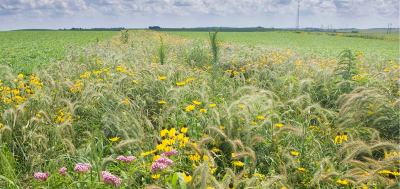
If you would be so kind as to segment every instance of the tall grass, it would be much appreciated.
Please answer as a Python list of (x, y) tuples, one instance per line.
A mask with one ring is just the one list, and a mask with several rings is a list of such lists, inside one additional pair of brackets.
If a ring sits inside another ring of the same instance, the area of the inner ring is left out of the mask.
[[(1, 183), (10, 186), (55, 188), (60, 187), (113, 188), (101, 181), (100, 171), (109, 171), (123, 179), (120, 187), (133, 188), (172, 188), (176, 187), (199, 188), (228, 188), (231, 184), (236, 188), (287, 188), (291, 187), (306, 188), (314, 187), (327, 188), (374, 186), (383, 188), (398, 185), (398, 178), (391, 180), (398, 170), (392, 165), (398, 165), (398, 137), (392, 131), (400, 125), (395, 120), (399, 120), (397, 70), (394, 64), (375, 57), (349, 51), (339, 59), (334, 54), (330, 59), (304, 56), (287, 49), (279, 50), (261, 46), (252, 47), (218, 42), (217, 31), (210, 35), (210, 42), (186, 40), (174, 36), (148, 31), (128, 31), (129, 43), (123, 43), (119, 37), (79, 48), (70, 48), (65, 59), (38, 70), (34, 76), (17, 76), (8, 69), (1, 69), (0, 98), (1, 122), (0, 143), (3, 147), (1, 161), (5, 166), (0, 167)], [(171, 131), (174, 125), (175, 134), (179, 134), (185, 124), (189, 138), (186, 146), (174, 145), (179, 153), (171, 157), (175, 162), (164, 171), (150, 172), (156, 146), (167, 139), (160, 136), (160, 131), (164, 129)], [(88, 173), (80, 174), (73, 170), (76, 163), (89, 163), (93, 166)], [(44, 183), (34, 179), (32, 174), (39, 172), (50, 172), (50, 176)], [(170, 45), (163, 64), (159, 55), (160, 42)], [(119, 156), (136, 156), (137, 160), (131, 164), (125, 164), (115, 159)], [(68, 167), (68, 176), (57, 175), (60, 167)], [(343, 92), (344, 80), (351, 83), (352, 88)], [(189, 183), (182, 184), (187, 172), (193, 178)], [(383, 169), (395, 174), (382, 174)], [(161, 175), (158, 179), (152, 178), (156, 173)], [(355, 68), (363, 71), (352, 73)], [(200, 160), (192, 159), (197, 154)], [(348, 67), (351, 60), (350, 73)]]
[(217, 35), (220, 29), (218, 29), (214, 32), (209, 32), (210, 43), (213, 60), (212, 59), (213, 64), (211, 65), (213, 70), (213, 76), (214, 80), (216, 78), (219, 71), (219, 65), (218, 61), (219, 51), (219, 43)]

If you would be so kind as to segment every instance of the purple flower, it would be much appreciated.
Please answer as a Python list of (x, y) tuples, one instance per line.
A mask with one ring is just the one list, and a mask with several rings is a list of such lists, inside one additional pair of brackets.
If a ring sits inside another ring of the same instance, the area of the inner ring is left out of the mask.
[(151, 166), (151, 170), (149, 170), (153, 173), (158, 169), (164, 170), (163, 169), (167, 168), (168, 165), (167, 164), (155, 162), (155, 164), (154, 162)]
[(168, 165), (172, 165), (173, 163), (173, 161), (172, 160), (165, 157), (165, 154), (162, 154), (161, 157), (156, 160), (156, 162), (151, 165), (151, 170), (150, 170), (152, 173), (156, 171), (157, 169), (161, 169), (162, 170), (168, 167)]
[(74, 169), (74, 171), (78, 171), (84, 173), (88, 171), (88, 169), (92, 167), (91, 165), (87, 163), (83, 164), (82, 163), (78, 163), (78, 165), (77, 163)]
[(46, 178), (50, 175), (49, 174), (48, 172), (44, 173), (38, 172), (36, 173), (34, 173), (34, 177), (37, 179), (39, 179), (43, 181), (43, 180), (48, 179)]
[(173, 149), (173, 150), (166, 152), (162, 153), (166, 156), (171, 156), (175, 154), (177, 154), (177, 150)]
[(125, 159), (125, 157), (123, 156), (118, 156), (116, 159), (119, 161), (124, 161)]
[(158, 163), (160, 163), (168, 165), (172, 165), (173, 163), (173, 161), (172, 160), (165, 157), (166, 156), (161, 156), (160, 158), (155, 161)]
[(63, 167), (59, 170), (59, 174), (62, 175), (66, 175), (67, 173), (66, 174), (67, 168)]
[(113, 175), (110, 173), (106, 171), (103, 171), (101, 172), (102, 182), (110, 183), (111, 181), (114, 185), (115, 186), (122, 184), (121, 183), (121, 179), (117, 176), (119, 175)]
[(118, 156), (117, 159), (119, 161), (127, 162), (131, 162), (137, 159), (136, 158), (135, 156)]

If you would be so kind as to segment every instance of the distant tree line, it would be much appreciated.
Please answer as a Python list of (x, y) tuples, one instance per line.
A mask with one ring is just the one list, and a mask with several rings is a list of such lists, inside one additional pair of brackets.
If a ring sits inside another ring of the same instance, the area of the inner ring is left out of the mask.
[(65, 29), (60, 29), (58, 30), (74, 31), (118, 31), (126, 29), (124, 27), (110, 28), (76, 28), (74, 27), (69, 29), (63, 28)]
[(218, 31), (223, 32), (257, 32), (270, 31), (283, 30), (281, 29), (277, 29), (272, 27), (270, 28), (265, 28), (260, 26), (256, 27), (241, 28), (223, 27), (207, 27), (189, 28), (162, 28), (158, 26), (149, 26), (150, 31), (151, 30), (164, 31), (207, 31), (214, 31), (217, 29), (221, 29)]
[(160, 29), (162, 28), (159, 26), (149, 26), (150, 31), (151, 30), (155, 30)]

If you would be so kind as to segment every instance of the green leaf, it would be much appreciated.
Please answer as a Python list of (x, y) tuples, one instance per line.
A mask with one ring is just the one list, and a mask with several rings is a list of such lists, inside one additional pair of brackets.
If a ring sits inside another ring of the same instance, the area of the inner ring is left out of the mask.
[(16, 186), (14, 182), (6, 177), (2, 175), (0, 175), (0, 178), (6, 181), (11, 184), (11, 185)]
[(175, 174), (173, 175), (171, 183), (172, 183), (173, 189), (176, 189), (177, 185), (176, 187), (176, 183), (178, 178), (177, 173), (173, 173)]
[(182, 174), (183, 173), (178, 172), (176, 173), (174, 173), (178, 176), (179, 180), (180, 188), (183, 189), (187, 189), (186, 182)]

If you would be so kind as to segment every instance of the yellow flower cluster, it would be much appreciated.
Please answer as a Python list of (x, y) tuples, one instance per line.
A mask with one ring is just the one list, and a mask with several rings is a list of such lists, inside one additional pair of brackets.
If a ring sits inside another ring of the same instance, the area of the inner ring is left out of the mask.
[[(56, 122), (62, 123), (66, 121), (67, 120), (69, 120), (70, 123), (72, 123), (72, 116), (67, 113), (65, 113), (64, 114), (64, 109), (66, 110), (68, 109), (68, 107), (64, 107), (64, 108), (59, 109), (58, 113), (60, 114), (58, 115), (53, 116), (53, 119), (56, 119)], [(38, 118), (40, 115), (39, 113), (39, 115)]]
[(340, 132), (338, 132), (334, 140), (335, 145), (340, 144), (342, 144), (343, 140), (346, 141), (347, 141), (347, 132), (344, 132), (342, 136)]
[(337, 182), (338, 183), (339, 183), (343, 185), (347, 185), (348, 183), (349, 182), (345, 179), (346, 180), (342, 180), (338, 179)]
[(189, 137), (187, 133), (188, 129), (185, 123), (181, 129), (180, 128), (180, 133), (175, 129), (174, 125), (172, 125), (170, 130), (168, 130), (164, 126), (160, 132), (160, 136), (163, 140), (159, 142), (158, 143), (155, 150), (160, 151), (170, 151), (178, 147), (178, 143), (180, 147), (184, 147), (189, 141)]
[(389, 170), (381, 170), (383, 171), (379, 171), (378, 174), (386, 174), (387, 175), (392, 174), (394, 176), (399, 176), (400, 174), (399, 172), (397, 172), (393, 171), (393, 172)]

